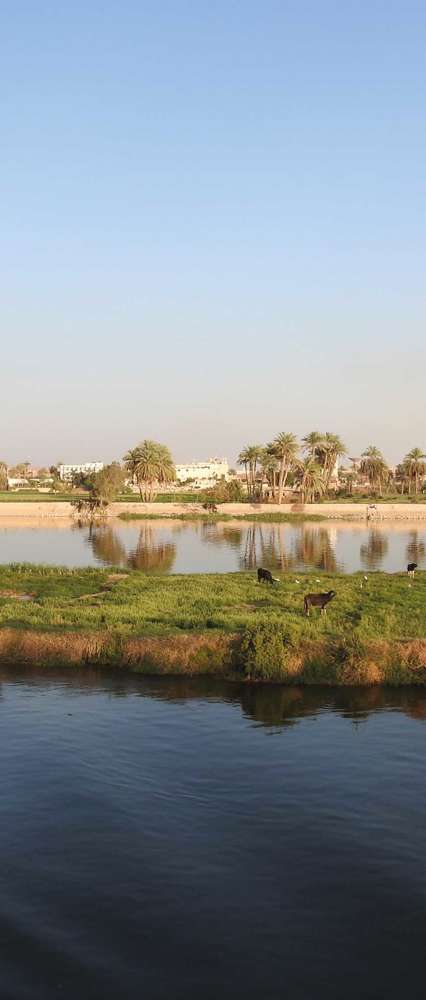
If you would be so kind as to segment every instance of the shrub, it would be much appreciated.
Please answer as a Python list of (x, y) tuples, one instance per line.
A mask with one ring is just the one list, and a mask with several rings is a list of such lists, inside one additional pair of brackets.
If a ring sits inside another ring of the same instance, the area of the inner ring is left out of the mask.
[(289, 674), (288, 667), (289, 653), (292, 645), (291, 636), (288, 630), (283, 630), (275, 625), (268, 623), (264, 623), (246, 628), (243, 634), (238, 656), (238, 665), (247, 678), (253, 680), (282, 680)]

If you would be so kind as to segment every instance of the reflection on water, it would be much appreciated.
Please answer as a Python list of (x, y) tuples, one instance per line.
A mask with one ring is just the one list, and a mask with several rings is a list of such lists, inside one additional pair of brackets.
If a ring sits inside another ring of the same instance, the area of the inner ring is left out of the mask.
[(89, 529), (88, 541), (97, 560), (107, 565), (124, 566), (146, 572), (155, 572), (168, 573), (172, 571), (176, 553), (176, 545), (170, 541), (157, 540), (153, 526), (145, 522), (140, 529), (136, 545), (128, 552), (117, 531), (110, 525), (91, 525)]
[(278, 1000), (353, 1000), (423, 996), (426, 904), (424, 758), (426, 691), (319, 690), (228, 684), (201, 679), (106, 676), (87, 669), (67, 672), (0, 671), (0, 706), (1, 996), (8, 1000), (90, 1000), (197, 998), (207, 1000)]
[(11, 668), (0, 665), (0, 702), (9, 683), (39, 688), (55, 690), (64, 687), (68, 693), (87, 694), (105, 692), (112, 698), (140, 697), (177, 705), (200, 702), (225, 703), (237, 706), (244, 717), (260, 725), (277, 729), (293, 726), (309, 717), (315, 718), (324, 712), (332, 712), (354, 723), (363, 723), (373, 714), (386, 711), (397, 711), (419, 721), (426, 721), (426, 689), (410, 687), (396, 689), (377, 686), (361, 687), (303, 687), (281, 685), (236, 683), (206, 676), (196, 677), (175, 676), (157, 677), (142, 677), (123, 671), (110, 672), (93, 668), (73, 668), (72, 672), (51, 668), (47, 674), (41, 674), (39, 667), (21, 666)]
[[(135, 546), (126, 551), (124, 542), (120, 542), (117, 529), (108, 524), (90, 529), (89, 541), (95, 556), (102, 562), (152, 572), (172, 572), (180, 546), (187, 543), (188, 566), (179, 571), (191, 571), (191, 551), (195, 540), (201, 548), (207, 546), (228, 550), (230, 559), (237, 557), (237, 566), (229, 565), (228, 569), (253, 570), (260, 565), (285, 572), (300, 570), (304, 568), (320, 570), (331, 573), (360, 569), (377, 570), (384, 568), (389, 548), (389, 534), (385, 528), (370, 527), (364, 529), (358, 551), (348, 546), (339, 559), (337, 554), (341, 540), (338, 526), (303, 524), (296, 526), (254, 523), (233, 525), (212, 523), (181, 523), (170, 528), (174, 541), (160, 540), (158, 525), (144, 522)], [(394, 568), (403, 569), (406, 562), (414, 561), (421, 565), (426, 553), (426, 543), (418, 530), (407, 531), (404, 554)], [(349, 544), (353, 540), (349, 533), (344, 536)]]
[(374, 570), (380, 569), (389, 546), (388, 540), (385, 534), (375, 528), (371, 528), (369, 532), (367, 541), (361, 545), (360, 550), (361, 560), (363, 568)]
[(218, 522), (165, 520), (124, 522), (117, 519), (90, 526), (61, 519), (57, 521), (15, 519), (9, 523), (7, 517), (0, 520), (0, 562), (34, 562), (74, 566), (103, 564), (161, 573), (252, 571), (260, 565), (283, 572), (296, 572), (305, 569), (332, 573), (365, 570), (403, 571), (408, 562), (416, 562), (421, 568), (426, 562), (426, 525), (399, 522), (369, 525), (364, 522), (285, 523), (279, 524), (255, 522)]
[(332, 530), (320, 526), (316, 528), (311, 525), (304, 526), (296, 545), (296, 564), (311, 567), (329, 572), (336, 572), (338, 568), (335, 552), (333, 546)]
[(239, 565), (242, 570), (254, 569), (259, 565), (279, 569), (284, 572), (305, 566), (332, 572), (337, 570), (336, 556), (333, 547), (333, 529), (315, 526), (308, 523), (300, 525), (290, 538), (282, 525), (263, 525), (255, 522), (239, 532)]
[(424, 561), (426, 553), (426, 545), (422, 535), (420, 539), (418, 531), (412, 530), (409, 534), (409, 538), (406, 551), (407, 562), (416, 562), (418, 566)]

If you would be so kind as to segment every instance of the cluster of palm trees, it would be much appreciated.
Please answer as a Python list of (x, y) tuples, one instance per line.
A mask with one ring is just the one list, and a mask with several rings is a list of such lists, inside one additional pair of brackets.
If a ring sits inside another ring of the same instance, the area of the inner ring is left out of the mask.
[(309, 432), (300, 443), (292, 432), (280, 432), (266, 447), (251, 445), (242, 450), (238, 458), (238, 463), (244, 466), (248, 493), (251, 499), (262, 499), (265, 481), (273, 499), (282, 504), (285, 489), (287, 485), (294, 485), (299, 488), (304, 502), (311, 502), (328, 492), (337, 459), (346, 454), (346, 448), (338, 436), (332, 433)]
[(123, 459), (126, 470), (133, 483), (137, 484), (141, 500), (148, 502), (152, 500), (160, 487), (175, 480), (176, 472), (172, 456), (167, 446), (151, 440), (145, 439), (134, 448), (127, 452)]
[(339, 470), (338, 481), (334, 473), (337, 460), (347, 455), (347, 451), (339, 436), (331, 432), (321, 433), (313, 430), (299, 442), (292, 432), (281, 432), (266, 446), (251, 445), (243, 449), (238, 458), (238, 463), (244, 466), (249, 499), (260, 500), (264, 495), (265, 485), (273, 500), (282, 503), (286, 486), (292, 485), (300, 491), (303, 502), (312, 502), (327, 494), (333, 485), (334, 493), (339, 486), (351, 494), (355, 483), (361, 477), (366, 488), (378, 496), (393, 488), (402, 493), (418, 494), (426, 474), (426, 456), (420, 448), (413, 448), (393, 472), (389, 467), (381, 451), (373, 445), (366, 448), (359, 461), (351, 459), (352, 467)]
[(398, 465), (395, 471), (395, 477), (401, 488), (402, 493), (407, 486), (407, 492), (410, 493), (418, 494), (423, 480), (426, 474), (426, 456), (421, 449), (416, 447), (411, 450), (405, 457), (400, 465)]
[[(393, 470), (389, 467), (381, 451), (376, 446), (369, 446), (362, 454), (359, 465), (359, 473), (366, 478), (373, 493), (379, 495), (392, 490), (399, 491), (402, 495), (406, 492), (410, 495), (417, 495), (420, 491), (424, 479), (426, 475), (426, 457), (421, 448), (415, 447), (409, 451), (400, 464)], [(358, 473), (354, 467), (343, 471), (342, 476), (346, 481), (349, 491), (352, 492), (353, 481), (357, 478)]]

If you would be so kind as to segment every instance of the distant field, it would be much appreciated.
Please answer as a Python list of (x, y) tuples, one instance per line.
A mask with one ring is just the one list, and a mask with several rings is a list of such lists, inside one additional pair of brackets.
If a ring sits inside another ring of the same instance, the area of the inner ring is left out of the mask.
[[(372, 496), (355, 495), (351, 497), (326, 498), (318, 499), (317, 503), (325, 503), (339, 506), (340, 505), (354, 504), (364, 506), (371, 504), (394, 504), (401, 505), (426, 503), (426, 493), (417, 496), (399, 495), (392, 495), (380, 497)], [(31, 502), (38, 503), (68, 502), (88, 495), (83, 491), (56, 493), (39, 493), (34, 490), (0, 492), (0, 502), (9, 503)], [(159, 493), (155, 497), (153, 503), (162, 503), (203, 504), (212, 499), (203, 492), (182, 492)], [(117, 502), (141, 504), (140, 495), (133, 493), (125, 493), (117, 496)], [(242, 499), (239, 503), (248, 503), (248, 497)], [(294, 497), (292, 501), (286, 499), (286, 503), (295, 503)]]
[[(34, 490), (22, 490), (18, 491), (0, 491), (0, 502), (12, 503), (27, 502), (69, 502), (81, 496), (83, 497), (88, 495), (83, 491), (77, 491), (70, 493), (65, 492), (61, 493), (40, 493)], [(155, 497), (153, 502), (164, 503), (204, 503), (208, 498), (204, 493), (183, 493), (175, 493), (159, 494)], [(117, 502), (140, 503), (140, 495), (135, 493), (127, 494), (122, 494), (117, 498)]]
[(85, 494), (79, 493), (39, 493), (35, 491), (10, 491), (6, 492), (0, 492), (0, 502), (11, 503), (30, 502), (41, 503), (45, 502), (49, 503), (56, 502), (69, 502)]

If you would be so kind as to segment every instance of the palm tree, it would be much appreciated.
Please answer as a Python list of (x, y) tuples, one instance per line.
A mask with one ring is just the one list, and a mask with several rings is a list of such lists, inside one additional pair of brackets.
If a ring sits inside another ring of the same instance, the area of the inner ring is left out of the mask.
[(145, 501), (151, 501), (160, 485), (174, 481), (176, 475), (175, 468), (170, 451), (166, 446), (151, 440), (145, 439), (135, 448), (130, 450), (123, 458), (127, 470), (138, 485), (141, 498)]
[(409, 480), (406, 466), (402, 463), (400, 463), (396, 466), (395, 471), (394, 478), (396, 489), (400, 488), (401, 495), (403, 495), (405, 490), (405, 486), (407, 485), (409, 493), (410, 489), (410, 482)]
[(324, 439), (324, 435), (317, 431), (313, 431), (303, 437), (302, 441), (304, 449), (310, 457), (318, 460), (319, 459)]
[(278, 461), (273, 452), (271, 451), (269, 446), (262, 449), (260, 461), (262, 472), (262, 487), (263, 485), (263, 480), (266, 478), (268, 484), (271, 488), (272, 494), (272, 498), (275, 499), (276, 487), (276, 475), (278, 471)]
[(339, 436), (327, 431), (320, 446), (320, 457), (322, 466), (323, 466), (326, 489), (328, 489), (332, 473), (338, 458), (346, 454), (346, 448)]
[(353, 487), (356, 475), (355, 470), (348, 468), (350, 469), (339, 470), (339, 476), (344, 485), (349, 496), (353, 496)]
[(346, 448), (339, 436), (330, 432), (324, 434), (317, 431), (312, 431), (303, 438), (304, 449), (308, 456), (313, 459), (320, 465), (323, 470), (326, 489), (328, 489), (332, 473), (338, 458), (346, 454)]
[(6, 462), (0, 460), (0, 489), (8, 491), (8, 467)]
[(361, 455), (360, 469), (362, 473), (368, 477), (372, 489), (381, 493), (384, 483), (389, 479), (389, 469), (380, 450), (374, 446), (369, 446)]
[(313, 457), (308, 457), (300, 463), (296, 474), (301, 487), (302, 496), (303, 502), (313, 502), (315, 498), (323, 495), (326, 489), (323, 470), (317, 461)]
[(244, 465), (245, 469), (247, 488), (249, 496), (254, 500), (256, 493), (256, 486), (257, 468), (258, 464), (261, 459), (263, 449), (258, 445), (249, 445), (241, 452), (238, 458), (238, 464)]
[(420, 478), (423, 478), (426, 472), (426, 464), (425, 460), (426, 456), (420, 448), (415, 447), (408, 453), (403, 460), (403, 467), (406, 472), (409, 484), (409, 492), (411, 492), (411, 485), (414, 481), (415, 495), (417, 495), (419, 491), (419, 484)]
[(290, 432), (280, 432), (275, 438), (273, 442), (268, 446), (268, 450), (275, 456), (279, 463), (278, 488), (278, 504), (282, 502), (283, 491), (286, 484), (289, 472), (294, 466), (296, 461), (299, 448), (298, 442), (296, 436)]
[[(140, 456), (140, 447), (135, 447), (137, 448), (130, 449), (123, 458), (124, 464), (133, 484), (137, 483), (137, 469)], [(142, 500), (141, 486), (138, 483), (141, 497)]]
[(237, 459), (237, 463), (244, 466), (244, 470), (246, 479), (247, 494), (251, 493), (249, 488), (248, 465), (249, 461), (248, 454), (248, 449), (246, 446), (240, 453)]

